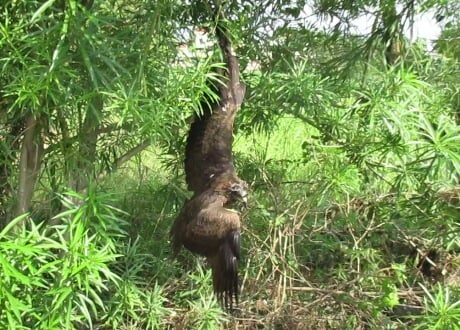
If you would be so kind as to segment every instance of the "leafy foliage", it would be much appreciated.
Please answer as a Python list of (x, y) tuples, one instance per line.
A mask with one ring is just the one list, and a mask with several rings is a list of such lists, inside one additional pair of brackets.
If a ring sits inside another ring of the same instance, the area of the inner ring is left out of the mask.
[[(379, 328), (456, 329), (459, 319), (460, 118), (457, 1), (296, 1), (222, 2), (222, 10), (243, 69), (248, 94), (235, 126), (235, 163), (240, 176), (252, 185), (250, 208), (242, 213), (244, 221), (241, 310), (233, 315), (224, 315), (212, 295), (210, 273), (203, 262), (186, 253), (171, 261), (168, 229), (188, 195), (182, 176), (183, 148), (191, 114), (199, 113), (202, 96), (212, 94), (208, 81), (220, 79), (214, 72), (221, 64), (212, 40), (214, 6), (209, 1), (24, 1), (2, 2), (0, 28), (0, 329), (68, 329), (91, 328), (121, 329), (273, 327), (282, 329)], [(404, 35), (404, 26), (410, 25), (417, 13), (433, 13), (445, 28), (436, 44), (437, 53), (428, 53), (422, 40), (411, 43)], [(369, 33), (353, 30), (354, 19), (367, 13), (373, 24)], [(18, 205), (26, 206), (27, 213), (18, 212)]]

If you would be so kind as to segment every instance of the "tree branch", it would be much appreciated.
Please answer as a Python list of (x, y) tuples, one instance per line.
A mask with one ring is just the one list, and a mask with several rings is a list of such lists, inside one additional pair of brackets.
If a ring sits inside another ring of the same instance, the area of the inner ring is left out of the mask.
[(122, 165), (128, 161), (133, 157), (141, 152), (151, 145), (152, 143), (151, 139), (147, 139), (135, 147), (131, 149), (121, 156), (116, 160), (115, 161), (111, 172), (115, 171), (116, 170)]
[[(133, 126), (130, 124), (120, 126), (116, 124), (105, 126), (97, 128), (93, 131), (89, 133), (89, 137), (98, 136), (101, 134), (106, 134), (111, 133), (118, 130), (132, 130)], [(63, 139), (55, 143), (48, 145), (44, 152), (45, 155), (62, 147), (61, 145), (70, 146), (79, 140), (79, 134), (69, 137), (63, 136)]]

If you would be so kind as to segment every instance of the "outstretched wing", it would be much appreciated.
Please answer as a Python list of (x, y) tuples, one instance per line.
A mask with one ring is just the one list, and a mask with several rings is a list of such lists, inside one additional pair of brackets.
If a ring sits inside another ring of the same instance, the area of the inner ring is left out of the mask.
[(233, 131), (233, 124), (236, 114), (240, 107), (244, 97), (245, 92), (245, 88), (239, 79), (239, 69), (238, 62), (232, 51), (231, 45), (225, 31), (221, 28), (217, 26), (216, 33), (227, 67), (223, 75), (225, 79), (223, 84), (215, 87), (218, 90), (219, 102), (210, 102), (209, 99), (202, 102), (203, 114), (201, 117), (196, 116), (194, 123), (191, 126), (188, 136), (185, 157), (185, 170), (188, 189), (198, 194), (205, 190), (212, 178), (229, 171), (234, 171), (232, 155)]

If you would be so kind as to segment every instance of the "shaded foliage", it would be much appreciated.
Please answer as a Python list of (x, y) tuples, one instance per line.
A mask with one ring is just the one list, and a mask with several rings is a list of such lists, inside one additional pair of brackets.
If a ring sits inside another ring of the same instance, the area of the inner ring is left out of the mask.
[[(3, 1), (0, 10), (0, 328), (36, 329), (89, 328), (121, 329), (270, 327), (292, 329), (350, 328), (454, 329), (458, 325), (459, 301), (460, 133), (457, 37), (458, 2), (454, 1), (229, 1), (221, 2), (248, 88), (247, 97), (235, 124), (235, 164), (239, 175), (251, 185), (250, 208), (243, 212), (242, 285), (241, 314), (224, 316), (212, 294), (210, 271), (185, 253), (179, 256), (181, 262), (171, 261), (168, 234), (171, 223), (187, 197), (182, 170), (183, 153), (189, 116), (200, 111), (202, 96), (212, 94), (206, 81), (217, 78), (212, 71), (221, 61), (212, 38), (208, 39), (203, 31), (216, 25), (209, 14), (216, 7), (204, 1)], [(404, 36), (404, 27), (410, 27), (418, 13), (433, 13), (445, 26), (433, 53), (428, 53), (423, 40), (412, 42)], [(372, 24), (369, 33), (353, 30), (354, 19), (369, 14)], [(396, 41), (402, 43), (397, 61), (388, 61)]]

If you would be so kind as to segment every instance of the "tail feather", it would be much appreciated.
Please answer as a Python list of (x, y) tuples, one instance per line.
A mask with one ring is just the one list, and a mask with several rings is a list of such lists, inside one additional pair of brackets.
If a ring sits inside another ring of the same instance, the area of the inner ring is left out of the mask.
[(211, 261), (213, 276), (213, 287), (218, 300), (225, 309), (232, 310), (234, 303), (238, 304), (239, 285), (238, 274), (238, 263), (240, 256), (240, 232), (231, 232), (225, 239), (220, 247), (218, 252)]

